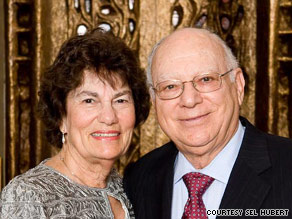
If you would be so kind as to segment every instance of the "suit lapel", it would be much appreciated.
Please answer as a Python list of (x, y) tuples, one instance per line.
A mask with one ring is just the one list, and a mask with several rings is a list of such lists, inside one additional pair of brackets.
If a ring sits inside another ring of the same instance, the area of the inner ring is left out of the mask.
[(261, 177), (261, 173), (270, 168), (271, 165), (267, 149), (266, 139), (262, 133), (253, 126), (245, 119), (241, 118), (241, 122), (246, 128), (245, 133), (239, 154), (232, 171), (225, 191), (220, 205), (220, 209), (259, 209), (262, 203), (269, 191), (271, 186), (263, 179)]
[[(162, 189), (161, 193), (162, 199), (161, 208), (161, 212), (162, 218), (168, 219), (171, 218), (171, 208), (172, 200), (173, 186), (174, 168), (174, 164), (178, 151), (175, 146), (173, 142), (168, 143), (170, 144), (168, 148), (168, 159), (162, 163), (159, 169), (157, 179), (158, 188)], [(160, 177), (163, 176), (165, 177)]]

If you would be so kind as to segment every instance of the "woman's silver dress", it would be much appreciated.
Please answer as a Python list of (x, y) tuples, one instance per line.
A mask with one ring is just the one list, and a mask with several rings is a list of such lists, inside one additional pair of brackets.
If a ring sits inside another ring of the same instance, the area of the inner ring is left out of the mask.
[(125, 212), (125, 219), (134, 218), (133, 209), (123, 190), (121, 178), (115, 170), (112, 171), (108, 179), (107, 187), (103, 189), (93, 188), (81, 185), (76, 183), (52, 168), (45, 165), (46, 159), (37, 166), (29, 170), (25, 173), (14, 178), (1, 192), (0, 209), (0, 219), (33, 219), (56, 218), (61, 219), (65, 218), (100, 219), (105, 219), (114, 218), (108, 198), (108, 195), (113, 197), (120, 201)]

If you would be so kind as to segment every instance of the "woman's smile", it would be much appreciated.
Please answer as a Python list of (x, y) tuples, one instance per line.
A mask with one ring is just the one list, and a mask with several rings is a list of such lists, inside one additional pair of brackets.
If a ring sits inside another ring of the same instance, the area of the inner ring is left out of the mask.
[(120, 136), (121, 133), (118, 131), (112, 130), (108, 130), (110, 131), (97, 131), (91, 134), (91, 136), (98, 140), (117, 140)]

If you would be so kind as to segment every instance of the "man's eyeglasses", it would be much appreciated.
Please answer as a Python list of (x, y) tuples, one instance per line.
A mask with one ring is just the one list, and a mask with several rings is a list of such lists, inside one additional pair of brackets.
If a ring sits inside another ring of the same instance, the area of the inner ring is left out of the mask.
[(206, 93), (218, 90), (221, 86), (222, 82), (222, 77), (231, 72), (234, 69), (230, 69), (230, 70), (222, 74), (214, 73), (210, 73), (198, 75), (193, 78), (193, 80), (189, 81), (185, 81), (183, 82), (179, 80), (169, 80), (161, 82), (156, 85), (156, 87), (152, 87), (152, 88), (160, 99), (164, 100), (168, 100), (173, 99), (178, 97), (183, 93), (184, 89), (184, 84), (189, 82), (193, 82), (192, 83), (194, 87), (197, 91), (202, 93)]

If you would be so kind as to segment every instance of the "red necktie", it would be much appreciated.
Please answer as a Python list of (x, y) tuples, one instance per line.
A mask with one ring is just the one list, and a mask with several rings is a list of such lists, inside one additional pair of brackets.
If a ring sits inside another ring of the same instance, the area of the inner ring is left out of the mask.
[(185, 184), (188, 190), (189, 196), (189, 197), (185, 206), (184, 211), (182, 218), (183, 219), (207, 219), (208, 217), (206, 213), (206, 209), (202, 199), (202, 197), (204, 193), (208, 188), (214, 180), (214, 178), (208, 176), (197, 172), (192, 172), (184, 175), (183, 178)]

